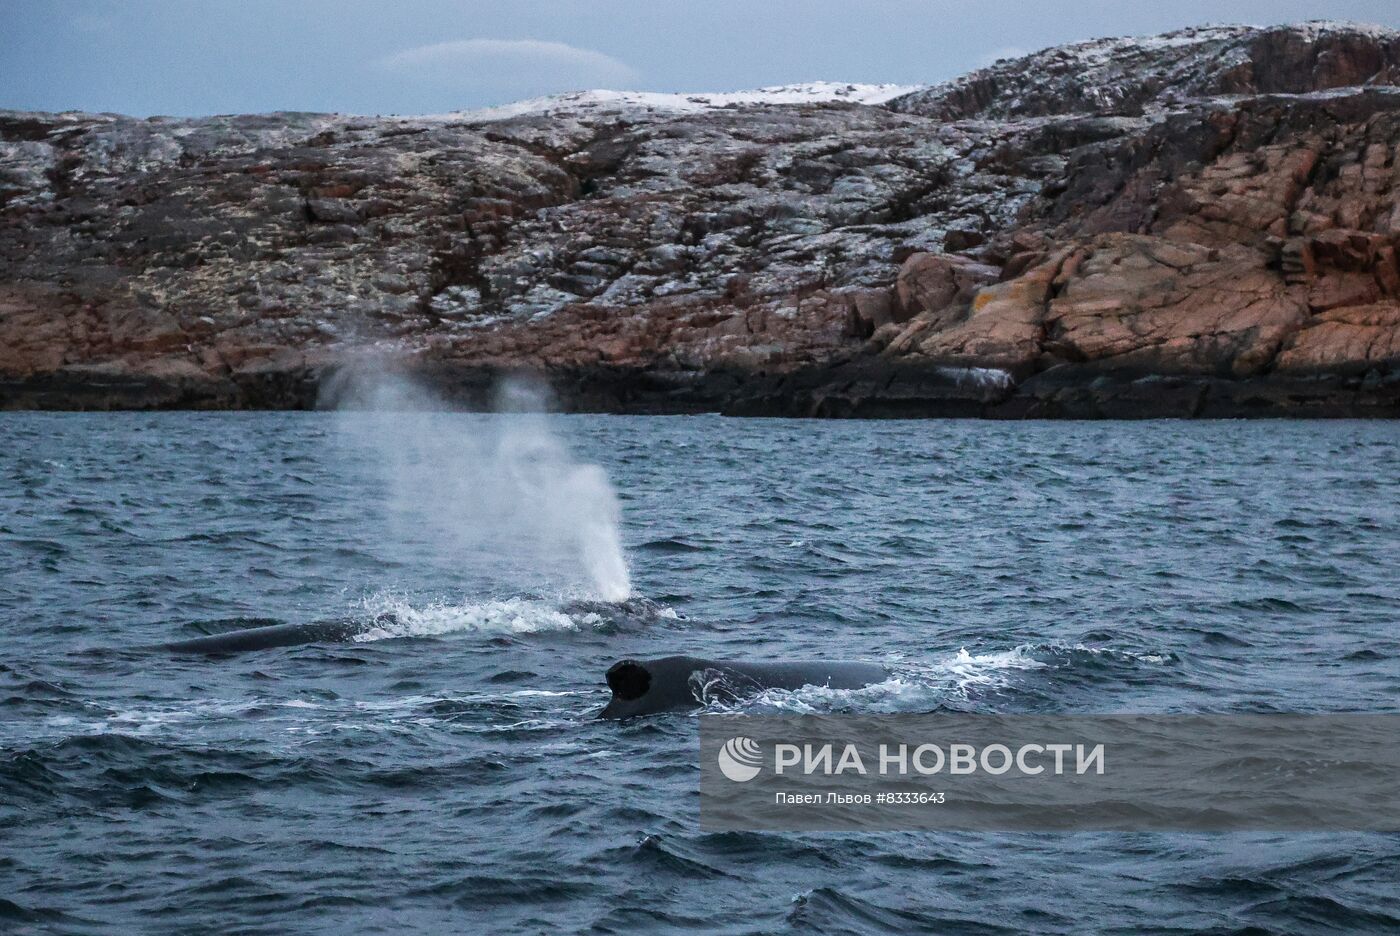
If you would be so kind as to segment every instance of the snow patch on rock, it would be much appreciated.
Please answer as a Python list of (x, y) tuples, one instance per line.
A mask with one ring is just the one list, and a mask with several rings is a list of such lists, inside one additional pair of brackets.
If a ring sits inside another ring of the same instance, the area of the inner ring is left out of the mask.
[(630, 112), (687, 114), (728, 107), (830, 103), (837, 102), (877, 105), (921, 89), (922, 85), (870, 84), (817, 81), (730, 92), (679, 93), (605, 90), (599, 89), (535, 98), (499, 106), (430, 116), (446, 120), (473, 122), (490, 122), (530, 116)]

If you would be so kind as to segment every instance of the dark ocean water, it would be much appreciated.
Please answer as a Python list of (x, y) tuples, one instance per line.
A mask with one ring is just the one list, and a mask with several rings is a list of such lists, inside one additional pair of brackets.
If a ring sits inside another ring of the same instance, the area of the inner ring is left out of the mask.
[[(605, 668), (623, 656), (836, 657), (918, 663), (923, 676), (857, 691), (769, 693), (747, 711), (1226, 712), (1400, 712), (1400, 425), (1384, 423), (1159, 423), (809, 422), (696, 418), (570, 417), (553, 422), (580, 460), (600, 464), (617, 488), (633, 589), (663, 610), (653, 619), (559, 611), (592, 580), (547, 529), (591, 490), (586, 484), (541, 514), (531, 460), (483, 456), (515, 438), (507, 417), (444, 415), (419, 420), (318, 414), (0, 415), (0, 932), (764, 932), (1129, 933), (1395, 932), (1400, 926), (1400, 836), (1356, 834), (707, 834), (698, 829), (697, 719), (687, 714), (602, 724)], [(366, 642), (278, 649), (210, 661), (141, 648), (146, 644), (257, 623), (373, 614), (395, 611), (399, 627)]]

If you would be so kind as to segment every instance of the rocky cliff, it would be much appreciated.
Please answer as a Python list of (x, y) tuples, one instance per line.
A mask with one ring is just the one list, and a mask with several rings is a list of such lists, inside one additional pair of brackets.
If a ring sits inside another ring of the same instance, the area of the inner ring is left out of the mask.
[(579, 94), (486, 111), (412, 118), (297, 114), (146, 120), (111, 115), (0, 113), (0, 407), (302, 407), (335, 402), (359, 365), (408, 369), (464, 404), (478, 404), (495, 374), (520, 368), (547, 373), (567, 406), (589, 410), (813, 415), (1153, 416), (1162, 415), (1400, 415), (1400, 33), (1329, 23), (1283, 28), (1210, 27), (1137, 40), (1098, 40), (1003, 62), (948, 84), (918, 90), (822, 84), (727, 95)]

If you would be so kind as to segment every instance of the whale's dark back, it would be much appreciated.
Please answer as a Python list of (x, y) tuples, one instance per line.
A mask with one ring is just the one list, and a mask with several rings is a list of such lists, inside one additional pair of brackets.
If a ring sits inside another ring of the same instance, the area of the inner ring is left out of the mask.
[(836, 689), (857, 689), (889, 678), (889, 669), (879, 664), (844, 661), (814, 661), (761, 663), (741, 661), (718, 661), (686, 656), (670, 656), (647, 661), (622, 660), (609, 669), (606, 678), (614, 697), (599, 715), (603, 718), (619, 718), (698, 708), (704, 701), (738, 698), (772, 688), (795, 689), (805, 686), (824, 686)]
[(393, 623), (392, 616), (384, 615), (372, 620), (362, 621), (347, 618), (312, 622), (274, 625), (244, 629), (162, 644), (161, 648), (181, 653), (217, 654), (249, 651), (314, 643), (346, 641), (371, 629)]
[[(384, 613), (369, 619), (340, 618), (302, 623), (277, 624), (243, 629), (160, 644), (157, 648), (182, 653), (215, 655), (325, 642), (344, 642), (377, 628), (391, 629), (398, 623), (394, 614)], [(574, 601), (561, 606), (560, 610), (569, 616), (597, 615), (615, 626), (634, 626), (653, 622), (659, 617), (663, 607), (645, 598), (632, 598), (620, 602)]]

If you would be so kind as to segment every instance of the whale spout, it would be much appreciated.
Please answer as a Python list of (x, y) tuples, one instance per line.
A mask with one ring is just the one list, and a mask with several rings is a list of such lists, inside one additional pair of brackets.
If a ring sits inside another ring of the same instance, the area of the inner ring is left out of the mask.
[(804, 661), (774, 662), (718, 661), (686, 656), (672, 656), (645, 661), (625, 659), (616, 663), (606, 672), (606, 681), (613, 697), (599, 714), (600, 718), (617, 719), (675, 711), (693, 710), (711, 701), (742, 698), (769, 689), (795, 689), (807, 686), (820, 686), (837, 689), (856, 689), (884, 681), (890, 677), (890, 669), (880, 664), (845, 661)]

